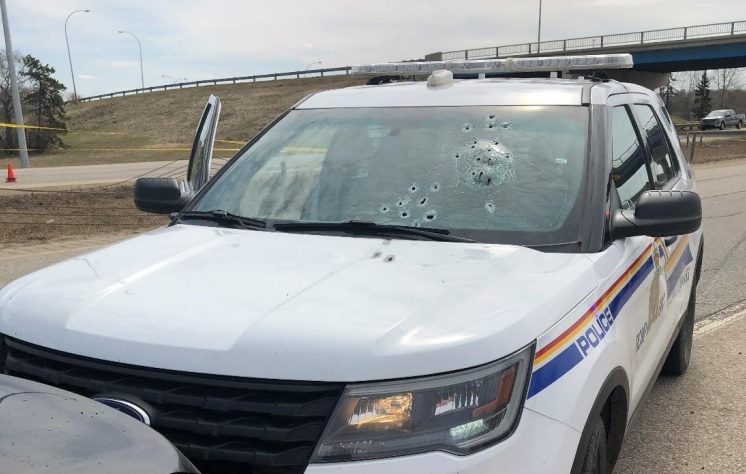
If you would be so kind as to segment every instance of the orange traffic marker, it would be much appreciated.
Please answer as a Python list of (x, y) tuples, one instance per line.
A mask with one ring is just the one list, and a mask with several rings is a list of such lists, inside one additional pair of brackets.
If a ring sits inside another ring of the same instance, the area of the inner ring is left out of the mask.
[(6, 182), (12, 183), (11, 182), (16, 182), (16, 179), (13, 167), (11, 162), (8, 162), (7, 167), (7, 175)]

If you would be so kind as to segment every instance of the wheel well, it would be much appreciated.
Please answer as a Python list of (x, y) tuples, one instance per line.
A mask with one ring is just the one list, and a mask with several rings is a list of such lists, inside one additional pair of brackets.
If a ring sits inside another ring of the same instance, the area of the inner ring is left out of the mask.
[(606, 430), (608, 472), (612, 471), (620, 452), (626, 429), (627, 419), (627, 398), (625, 390), (621, 386), (617, 386), (608, 397), (604, 406), (601, 414)]
[(587, 449), (593, 427), (599, 415), (604, 422), (607, 434), (607, 456), (609, 468), (613, 468), (618, 458), (627, 425), (629, 384), (624, 368), (617, 367), (609, 374), (597, 395), (582, 432), (571, 472), (575, 474), (580, 472), (584, 456)]

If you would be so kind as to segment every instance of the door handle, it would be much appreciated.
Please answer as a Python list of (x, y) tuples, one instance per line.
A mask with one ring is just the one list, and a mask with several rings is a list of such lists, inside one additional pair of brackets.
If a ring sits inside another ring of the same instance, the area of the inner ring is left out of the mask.
[(670, 246), (677, 241), (678, 237), (679, 236), (674, 235), (674, 236), (665, 237), (664, 242), (667, 247)]

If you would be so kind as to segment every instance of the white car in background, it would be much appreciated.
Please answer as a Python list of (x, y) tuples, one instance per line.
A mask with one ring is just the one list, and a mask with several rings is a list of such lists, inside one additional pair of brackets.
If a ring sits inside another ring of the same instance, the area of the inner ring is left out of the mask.
[[(22, 277), (0, 291), (0, 370), (138, 409), (203, 472), (343, 474), (394, 473), (607, 473), (613, 468), (629, 423), (660, 370), (679, 375), (688, 367), (692, 340), (695, 294), (702, 258), (701, 203), (669, 117), (659, 97), (643, 87), (600, 79), (454, 79), (448, 67), (460, 74), (501, 73), (515, 61), (442, 62), (360, 67), (359, 72), (410, 75), (434, 72), (429, 81), (413, 81), (318, 92), (301, 101), (245, 146), (214, 178), (208, 173), (220, 102), (212, 97), (200, 122), (187, 183), (165, 178), (138, 180), (134, 201), (144, 211), (174, 213), (172, 225)], [(631, 66), (627, 55), (521, 60), (524, 67), (582, 70)]]

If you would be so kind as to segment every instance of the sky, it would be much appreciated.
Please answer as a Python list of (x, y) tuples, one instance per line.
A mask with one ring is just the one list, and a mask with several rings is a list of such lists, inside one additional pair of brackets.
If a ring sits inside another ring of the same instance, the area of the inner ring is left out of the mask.
[[(246, 0), (7, 0), (14, 50), (33, 55), (56, 69), (56, 77), (72, 91), (71, 75), (65, 44), (64, 24), (68, 13), (78, 9), (89, 9), (90, 13), (77, 13), (68, 20), (68, 33), (79, 96), (85, 96), (140, 87), (138, 48), (134, 37), (116, 32), (123, 29), (137, 35), (142, 43), (145, 86), (157, 85), (182, 79), (195, 80), (297, 70), (319, 60), (323, 67), (331, 67), (419, 58), (431, 52), (521, 43), (536, 40), (539, 0), (276, 0), (259, 2)], [(558, 39), (692, 25), (746, 20), (746, 0), (542, 0), (542, 40)]]

